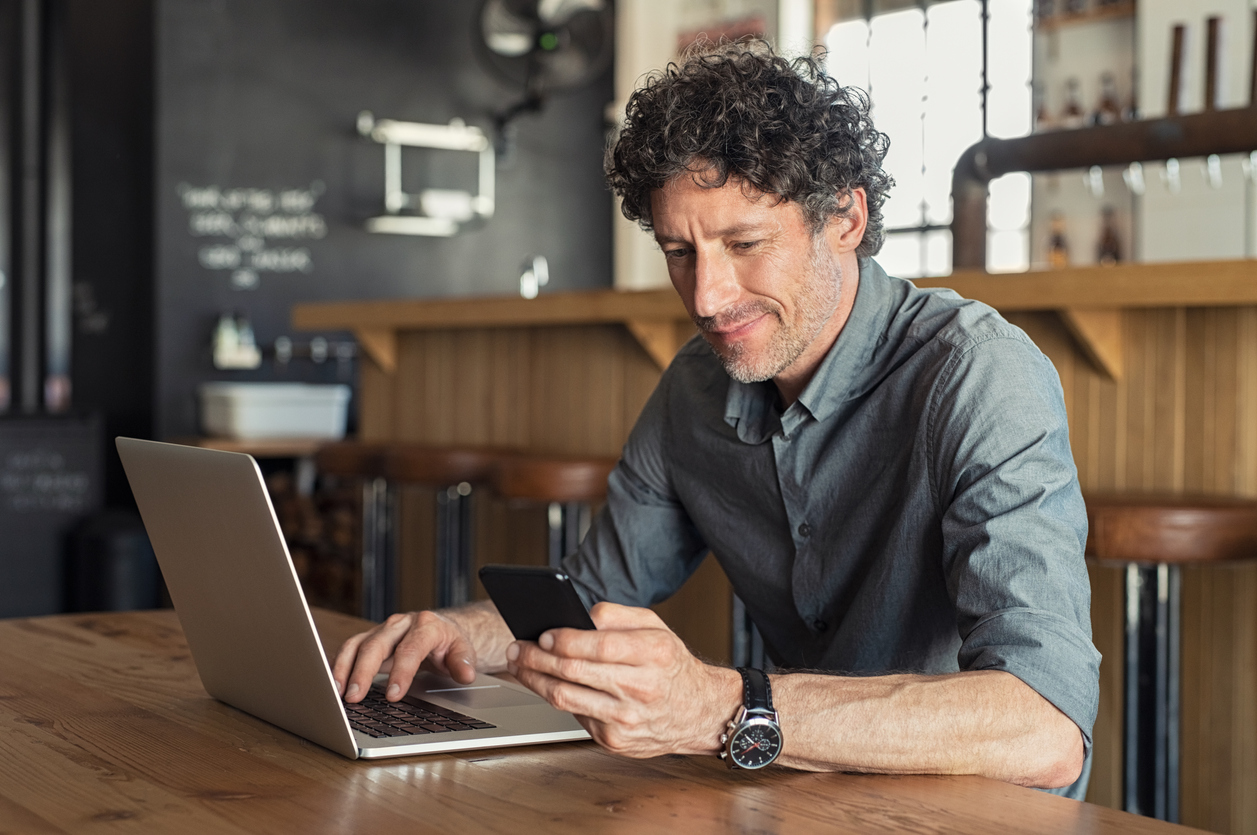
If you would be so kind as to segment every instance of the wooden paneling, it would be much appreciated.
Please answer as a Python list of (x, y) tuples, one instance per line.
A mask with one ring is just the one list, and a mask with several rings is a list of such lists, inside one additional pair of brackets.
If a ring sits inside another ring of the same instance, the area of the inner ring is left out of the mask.
[[(1056, 365), (1065, 392), (1074, 455), (1084, 491), (1161, 492), (1257, 497), (1257, 306), (1133, 309), (1123, 311), (1124, 377), (1116, 382), (1102, 375), (1076, 347), (1058, 318), (1051, 313), (1012, 313), (1007, 318), (1025, 329)], [(1182, 822), (1220, 832), (1257, 833), (1257, 619), (1257, 563), (1194, 567), (1184, 571), (1182, 653), (1183, 749)], [(1096, 756), (1089, 800), (1115, 806), (1120, 798), (1120, 747), (1121, 639), (1121, 578), (1110, 568), (1093, 567), (1093, 632), (1103, 654), (1101, 708), (1096, 730)]]
[(1182, 820), (1194, 826), (1222, 833), (1257, 833), (1257, 564), (1188, 567), (1183, 573), (1182, 764)]
[(1112, 808), (1121, 808), (1123, 795), (1122, 762), (1122, 725), (1124, 670), (1122, 663), (1124, 635), (1123, 622), (1120, 617), (1096, 617), (1094, 613), (1121, 613), (1124, 601), (1124, 570), (1118, 566), (1089, 563), (1088, 568), (1092, 586), (1093, 638), (1096, 647), (1102, 655), (1099, 711), (1093, 734), (1093, 765), (1087, 796), (1088, 801)]

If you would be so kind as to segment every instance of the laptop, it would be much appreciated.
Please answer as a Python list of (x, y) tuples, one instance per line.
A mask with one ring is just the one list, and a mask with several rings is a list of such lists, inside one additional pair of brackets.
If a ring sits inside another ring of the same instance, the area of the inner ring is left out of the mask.
[(558, 711), (525, 687), (487, 674), (466, 685), (436, 674), (421, 671), (408, 694), (397, 704), (383, 701), (380, 676), (362, 705), (348, 705), (340, 698), (258, 465), (249, 455), (119, 437), (117, 447), (203, 685), (212, 697), (349, 758), (380, 758), (584, 739), (590, 737), (571, 714)]

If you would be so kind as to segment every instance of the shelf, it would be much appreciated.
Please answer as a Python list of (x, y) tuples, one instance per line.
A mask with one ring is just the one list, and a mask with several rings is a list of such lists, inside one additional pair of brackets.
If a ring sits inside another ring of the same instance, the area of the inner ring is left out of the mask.
[(945, 277), (917, 280), (919, 287), (943, 287), (955, 290), (961, 296), (985, 302), (1001, 312), (1055, 311), (1096, 367), (1115, 381), (1122, 376), (1123, 360), (1121, 313), (1123, 309), (1175, 307), (1225, 307), (1257, 305), (1257, 260), (1168, 263), (1081, 267), (1016, 274), (995, 275), (974, 271), (960, 271)]
[(1044, 33), (1074, 26), (1106, 21), (1124, 19), (1135, 17), (1136, 7), (1134, 0), (1117, 3), (1098, 9), (1092, 9), (1079, 14), (1059, 14), (1049, 18), (1037, 19), (1035, 23), (1035, 31)]
[(334, 441), (324, 438), (281, 438), (248, 440), (210, 437), (182, 437), (173, 439), (172, 443), (231, 452), (245, 453), (258, 458), (301, 458), (313, 456), (319, 448)]
[(293, 327), (300, 330), (352, 330), (364, 350), (383, 371), (391, 374), (397, 366), (397, 334), (404, 331), (598, 324), (623, 324), (659, 366), (665, 368), (692, 330), (692, 322), (675, 292), (670, 289), (643, 291), (592, 291), (545, 294), (529, 300), (518, 296), (440, 299), (416, 299), (313, 303), (295, 305), (292, 315)]

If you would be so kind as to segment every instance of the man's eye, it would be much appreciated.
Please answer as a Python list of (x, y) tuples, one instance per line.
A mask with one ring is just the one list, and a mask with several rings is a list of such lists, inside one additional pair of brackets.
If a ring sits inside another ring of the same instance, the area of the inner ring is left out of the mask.
[(748, 241), (738, 242), (734, 244), (734, 248), (738, 250), (745, 251), (750, 250), (758, 246), (762, 242), (757, 240), (755, 241)]
[(678, 260), (688, 256), (690, 251), (685, 248), (678, 248), (665, 251), (665, 256), (670, 259)]

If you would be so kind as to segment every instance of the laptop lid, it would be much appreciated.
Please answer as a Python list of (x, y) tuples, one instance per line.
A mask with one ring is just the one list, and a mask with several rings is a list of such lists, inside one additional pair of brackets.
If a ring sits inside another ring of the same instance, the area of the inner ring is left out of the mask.
[(206, 692), (216, 698), (352, 759), (358, 757), (358, 750), (258, 466), (249, 455), (118, 437), (117, 447)]

